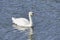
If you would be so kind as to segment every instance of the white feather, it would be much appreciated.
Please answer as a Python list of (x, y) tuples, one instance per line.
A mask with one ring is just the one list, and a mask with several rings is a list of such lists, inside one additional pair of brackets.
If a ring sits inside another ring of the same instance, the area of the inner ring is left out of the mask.
[(15, 27), (18, 29), (25, 30), (27, 28), (32, 26), (32, 20), (31, 15), (32, 17), (32, 12), (29, 12), (29, 20), (25, 18), (16, 18), (12, 17), (12, 22), (18, 25), (19, 26), (21, 27)]

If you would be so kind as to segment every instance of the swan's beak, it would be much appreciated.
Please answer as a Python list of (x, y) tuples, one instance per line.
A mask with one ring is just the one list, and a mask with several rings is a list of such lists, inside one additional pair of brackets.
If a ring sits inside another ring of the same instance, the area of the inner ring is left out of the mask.
[(31, 16), (34, 16), (34, 13), (32, 13)]
[(32, 13), (32, 17), (33, 16), (36, 14)]

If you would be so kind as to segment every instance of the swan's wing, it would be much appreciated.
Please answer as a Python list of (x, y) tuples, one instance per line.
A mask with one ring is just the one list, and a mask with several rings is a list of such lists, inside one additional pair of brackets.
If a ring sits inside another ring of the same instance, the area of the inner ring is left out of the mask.
[(26, 25), (30, 24), (29, 23), (29, 21), (25, 18), (16, 18), (15, 23), (16, 24), (21, 26)]

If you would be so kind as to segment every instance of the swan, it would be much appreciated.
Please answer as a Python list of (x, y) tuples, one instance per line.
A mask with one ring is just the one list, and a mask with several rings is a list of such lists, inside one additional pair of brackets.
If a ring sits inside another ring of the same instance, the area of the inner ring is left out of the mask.
[[(14, 18), (14, 17), (12, 17), (12, 21), (13, 23), (19, 25), (17, 27), (15, 27), (16, 29), (24, 31), (28, 28), (28, 30), (30, 30), (29, 35), (31, 35), (29, 36), (30, 39), (29, 40), (32, 40), (32, 35), (33, 35), (33, 29), (32, 29), (33, 23), (32, 23), (32, 15), (33, 15), (33, 12), (29, 12), (29, 20), (25, 18)], [(19, 26), (19, 27), (18, 27)]]
[(27, 27), (32, 27), (33, 26), (32, 19), (33, 12), (29, 12), (28, 16), (29, 14), (29, 20), (25, 18), (16, 18), (12, 17), (12, 21), (13, 23), (18, 25), (19, 26), (24, 27), (22, 28)]

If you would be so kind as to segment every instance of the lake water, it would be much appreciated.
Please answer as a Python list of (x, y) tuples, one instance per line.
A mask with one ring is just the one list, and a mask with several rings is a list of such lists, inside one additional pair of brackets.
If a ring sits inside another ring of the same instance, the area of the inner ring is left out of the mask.
[(13, 29), (15, 28), (11, 25), (13, 25), (11, 17), (12, 18), (13, 17), (18, 18), (23, 17), (28, 19), (28, 13), (29, 11), (33, 11), (34, 12), (34, 16), (32, 17), (33, 21), (33, 26), (34, 24), (33, 29), (34, 36), (33, 34), (33, 40), (60, 40), (60, 0), (0, 0), (0, 40), (28, 40), (29, 35), (28, 37), (29, 30), (28, 32), (28, 30), (22, 31), (17, 29)]

